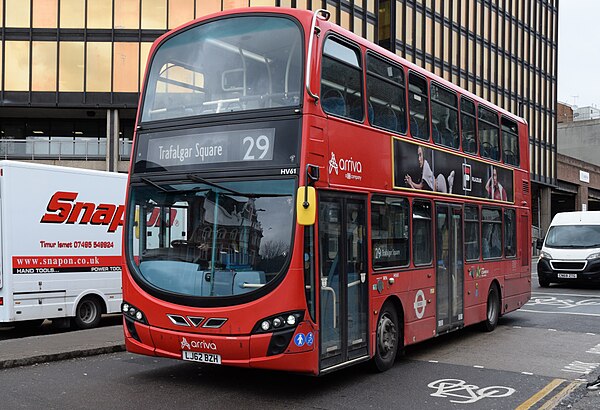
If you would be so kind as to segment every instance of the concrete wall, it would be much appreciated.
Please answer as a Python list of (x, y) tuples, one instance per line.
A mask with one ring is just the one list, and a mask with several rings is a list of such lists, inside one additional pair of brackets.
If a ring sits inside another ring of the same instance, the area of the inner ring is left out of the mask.
[[(600, 166), (594, 165), (575, 158), (559, 154), (557, 157), (557, 173), (559, 181), (563, 181), (577, 187), (577, 192), (575, 200), (575, 210), (582, 210), (584, 204), (589, 211), (590, 207), (589, 204), (590, 200), (589, 189), (600, 190)], [(589, 179), (589, 182), (582, 181), (581, 170), (585, 173)], [(600, 152), (600, 147), (597, 148)]]
[[(558, 153), (569, 157), (576, 158), (584, 162), (600, 166), (600, 120), (591, 120), (587, 121), (578, 121), (567, 123), (559, 123), (557, 134), (557, 149)], [(558, 179), (560, 179), (560, 170), (558, 173)]]

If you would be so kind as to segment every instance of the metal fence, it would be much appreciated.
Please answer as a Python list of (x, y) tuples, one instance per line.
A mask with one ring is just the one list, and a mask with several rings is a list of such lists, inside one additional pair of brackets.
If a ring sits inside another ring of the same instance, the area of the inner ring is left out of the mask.
[[(102, 160), (106, 160), (106, 146), (107, 140), (98, 138), (64, 138), (32, 137), (24, 140), (10, 140), (6, 139), (0, 140), (0, 158), (7, 159), (39, 159)], [(129, 160), (133, 141), (126, 139), (119, 140), (119, 158), (122, 160)]]

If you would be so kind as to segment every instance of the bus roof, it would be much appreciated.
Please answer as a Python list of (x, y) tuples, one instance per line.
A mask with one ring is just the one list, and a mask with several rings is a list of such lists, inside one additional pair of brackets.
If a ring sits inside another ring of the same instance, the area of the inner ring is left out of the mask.
[[(458, 91), (464, 96), (495, 110), (501, 114), (523, 124), (527, 124), (526, 120), (502, 108), (435, 74), (372, 42), (340, 26), (334, 22), (319, 20), (319, 25), (322, 29), (331, 30), (359, 44), (363, 47), (374, 51), (394, 61), (410, 70), (428, 78), (442, 85), (451, 90)], [(213, 13), (188, 22), (160, 36), (154, 43), (150, 52), (151, 56), (154, 52), (156, 47), (167, 38), (200, 22), (220, 17), (244, 14), (244, 15), (265, 13), (289, 15), (294, 17), (307, 27), (309, 28), (314, 12), (310, 10), (276, 7), (261, 7), (239, 8)]]

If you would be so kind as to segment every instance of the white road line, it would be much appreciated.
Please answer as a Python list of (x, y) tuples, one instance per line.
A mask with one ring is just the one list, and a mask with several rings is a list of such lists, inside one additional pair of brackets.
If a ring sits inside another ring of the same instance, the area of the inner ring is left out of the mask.
[(523, 371), (523, 372), (520, 373), (522, 374), (527, 375), (531, 375), (535, 374), (531, 372), (527, 372)]
[(575, 312), (553, 311), (540, 311), (525, 309), (520, 309), (516, 311), (519, 312), (537, 313), (548, 314), (561, 314), (572, 315), (591, 316), (600, 317), (600, 313), (596, 314), (597, 313), (579, 313)]
[(473, 367), (475, 368), (482, 369), (484, 368), (484, 366), (478, 365), (474, 365)]
[(593, 295), (587, 294), (580, 294), (564, 293), (560, 293), (540, 292), (532, 292), (532, 295), (540, 295), (561, 296), (569, 296), (584, 297), (587, 299), (596, 298), (600, 298), (600, 296)]
[(429, 360), (429, 363), (439, 363), (439, 361), (435, 360)]
[(558, 330), (556, 329), (549, 328), (548, 330), (551, 331), (555, 332)]
[(594, 333), (585, 333), (588, 335), (593, 336), (597, 335)]
[(513, 326), (513, 328), (517, 329), (521, 329), (523, 327), (519, 326)]

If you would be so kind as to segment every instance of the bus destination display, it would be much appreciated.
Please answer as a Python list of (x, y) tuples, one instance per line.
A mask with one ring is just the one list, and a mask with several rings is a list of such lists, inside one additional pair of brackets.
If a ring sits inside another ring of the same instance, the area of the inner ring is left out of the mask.
[(265, 128), (263, 129), (236, 130), (207, 133), (190, 134), (159, 138), (151, 138), (148, 142), (146, 160), (164, 168), (183, 165), (196, 165), (244, 161), (268, 161), (273, 159), (275, 136), (275, 128)]

